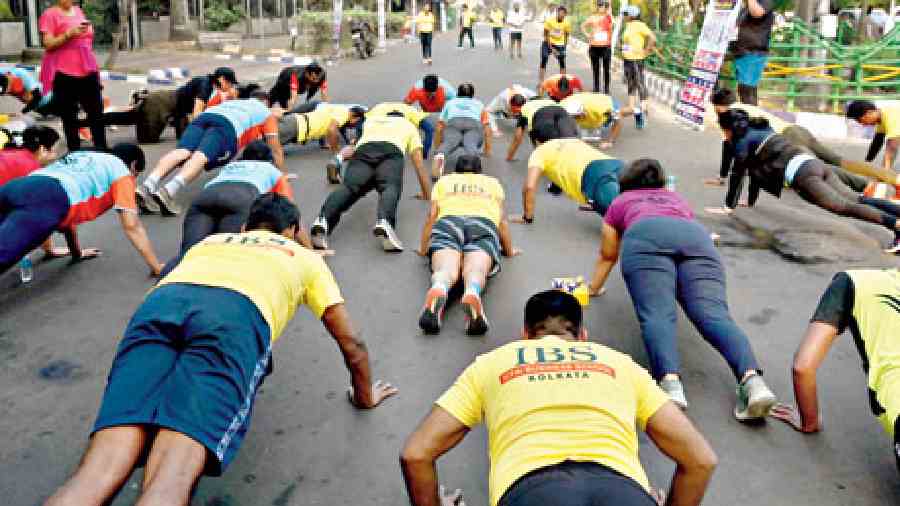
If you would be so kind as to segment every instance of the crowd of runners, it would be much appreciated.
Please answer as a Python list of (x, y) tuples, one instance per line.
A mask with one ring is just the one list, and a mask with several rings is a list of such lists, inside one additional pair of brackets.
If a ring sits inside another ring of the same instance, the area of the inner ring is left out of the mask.
[[(546, 191), (572, 199), (581, 211), (596, 213), (602, 238), (587, 290), (599, 298), (614, 266), (619, 262), (649, 358), (649, 372), (623, 353), (588, 340), (580, 302), (564, 290), (550, 290), (533, 295), (525, 304), (522, 338), (476, 358), (442, 396), (406, 442), (399, 460), (414, 505), (462, 504), (460, 493), (439, 488), (435, 461), (481, 422), (488, 427), (491, 470), (489, 492), (491, 505), (699, 505), (718, 460), (713, 450), (688, 418), (676, 328), (677, 306), (724, 359), (734, 376), (734, 417), (741, 422), (778, 418), (805, 434), (821, 430), (815, 374), (837, 336), (849, 327), (863, 359), (873, 412), (883, 424), (900, 469), (900, 343), (892, 333), (900, 314), (900, 275), (896, 271), (852, 270), (839, 273), (822, 297), (796, 355), (793, 370), (797, 407), (779, 403), (766, 384), (749, 338), (731, 316), (725, 290), (725, 268), (708, 230), (696, 220), (690, 203), (667, 186), (666, 162), (648, 157), (625, 162), (611, 152), (628, 116), (640, 130), (649, 124), (642, 60), (657, 49), (637, 7), (627, 8), (623, 30), (627, 107), (610, 95), (610, 47), (614, 25), (607, 2), (600, 0), (596, 13), (580, 27), (589, 38), (593, 91), (566, 67), (566, 49), (572, 29), (563, 6), (544, 21), (538, 82), (534, 89), (513, 82), (485, 104), (477, 84), (428, 73), (389, 103), (343, 104), (331, 101), (325, 69), (317, 63), (283, 69), (269, 89), (240, 81), (232, 69), (223, 67), (174, 89), (136, 93), (131, 104), (104, 113), (102, 126), (133, 126), (136, 142), (153, 144), (172, 125), (178, 146), (156, 161), (147, 160), (140, 144), (123, 142), (106, 149), (104, 129), (92, 124), (95, 150), (80, 149), (72, 124), (63, 132), (71, 150), (57, 158), (55, 148), (62, 137), (51, 127), (30, 125), (0, 131), (0, 274), (12, 270), (36, 248), (51, 257), (92, 258), (100, 251), (80, 246), (76, 228), (114, 209), (125, 234), (158, 281), (131, 318), (120, 341), (87, 449), (75, 473), (45, 504), (108, 504), (136, 467), (145, 467), (140, 504), (187, 504), (200, 477), (221, 475), (235, 456), (248, 429), (257, 387), (270, 372), (273, 346), (301, 304), (309, 308), (336, 341), (352, 380), (347, 399), (356, 409), (373, 409), (399, 389), (373, 377), (365, 344), (357, 335), (340, 290), (324, 258), (343, 214), (374, 189), (379, 196), (373, 234), (387, 253), (406, 248), (395, 230), (406, 167), (411, 165), (419, 183), (417, 198), (428, 202), (415, 252), (430, 260), (430, 284), (416, 318), (423, 333), (440, 333), (448, 301), (457, 295), (465, 308), (465, 333), (482, 336), (491, 329), (484, 302), (484, 286), (500, 273), (504, 257), (518, 257), (511, 226), (541, 227), (535, 216), (542, 177), (550, 181)], [(707, 211), (727, 214), (740, 204), (742, 184), (749, 175), (751, 207), (762, 189), (778, 198), (786, 187), (830, 212), (882, 225), (894, 234), (888, 252), (900, 252), (900, 206), (894, 201), (900, 178), (892, 168), (900, 141), (900, 108), (859, 100), (848, 104), (847, 117), (877, 129), (867, 161), (849, 160), (833, 152), (809, 132), (755, 106), (736, 103), (735, 93), (723, 87), (712, 96), (724, 138), (719, 176), (705, 182), (723, 190), (725, 206)], [(285, 144), (317, 143), (331, 153), (322, 174), (334, 188), (327, 196), (295, 191)], [(484, 174), (482, 162), (508, 131), (507, 162), (528, 150), (521, 199), (508, 199), (501, 177)], [(56, 113), (34, 76), (20, 68), (0, 68), (0, 91), (45, 114)], [(638, 428), (678, 465), (668, 490), (652, 488), (638, 458)], [(140, 215), (183, 216), (181, 248), (169, 261), (160, 258), (140, 219)], [(512, 25), (511, 40), (522, 51), (518, 4), (513, 17), (495, 8), (490, 14), (496, 48), (503, 47), (497, 28)], [(434, 15), (425, 8), (417, 19), (425, 63), (430, 65)], [(295, 200), (300, 197), (324, 202), (305, 231)], [(215, 174), (189, 204), (182, 195), (206, 170)], [(473, 18), (464, 12), (460, 40), (472, 37)], [(558, 62), (559, 74), (544, 75), (551, 56)], [(50, 242), (54, 231), (64, 235), (65, 248)], [(884, 144), (883, 166), (870, 164)]]

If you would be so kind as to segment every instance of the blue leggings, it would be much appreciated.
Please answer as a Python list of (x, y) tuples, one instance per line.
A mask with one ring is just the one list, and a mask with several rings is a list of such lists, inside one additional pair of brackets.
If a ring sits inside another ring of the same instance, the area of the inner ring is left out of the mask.
[(12, 180), (0, 188), (0, 253), (0, 275), (17, 264), (23, 257), (43, 243), (66, 217), (70, 206), (67, 194), (56, 179), (43, 176), (28, 176)]
[(725, 273), (719, 256), (705, 228), (696, 222), (667, 217), (653, 217), (640, 220), (627, 229), (623, 239), (621, 270), (634, 305), (650, 360), (652, 374), (658, 379), (669, 373), (680, 374), (680, 359), (677, 345), (676, 300), (705, 340), (721, 353), (739, 381), (747, 370), (760, 370), (747, 337), (730, 315), (726, 297)]

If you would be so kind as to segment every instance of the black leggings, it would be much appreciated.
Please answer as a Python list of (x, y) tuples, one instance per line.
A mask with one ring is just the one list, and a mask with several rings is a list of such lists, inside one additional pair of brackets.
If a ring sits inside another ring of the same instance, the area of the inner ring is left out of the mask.
[(850, 217), (881, 225), (894, 232), (898, 215), (900, 215), (900, 208), (887, 201), (880, 199), (871, 199), (854, 192), (841, 182), (829, 166), (817, 159), (813, 159), (806, 162), (798, 171), (791, 185), (799, 195), (805, 200), (838, 215)]
[(185, 217), (183, 227), (183, 238), (181, 248), (182, 255), (191, 247), (208, 236), (217, 233), (236, 233), (240, 231), (247, 218), (252, 203), (260, 195), (258, 190), (253, 184), (238, 182), (220, 182), (205, 188), (193, 201)]
[(423, 59), (427, 59), (431, 58), (432, 54), (432, 32), (420, 32), (419, 36), (420, 38), (422, 50)]
[(638, 482), (608, 467), (593, 462), (577, 462), (566, 460), (561, 463), (537, 469), (521, 477), (509, 487), (498, 502), (498, 506), (542, 506), (550, 504), (557, 506), (655, 506), (656, 502)]
[(603, 93), (609, 94), (610, 85), (611, 49), (607, 46), (591, 46), (589, 49), (589, 56), (591, 64), (593, 77), (593, 92), (600, 92), (599, 81), (599, 74), (601, 62), (603, 67)]
[(492, 33), (494, 45), (494, 49), (502, 49), (502, 28), (498, 27), (492, 27)]
[(53, 104), (52, 108), (61, 118), (63, 125), (63, 129), (69, 151), (79, 149), (82, 144), (77, 131), (81, 125), (78, 119), (78, 108), (79, 104), (86, 114), (88, 123), (93, 139), (94, 147), (105, 150), (107, 146), (103, 115), (103, 102), (99, 77), (96, 72), (83, 77), (71, 76), (58, 71), (53, 78)]
[(473, 29), (470, 27), (466, 28), (462, 28), (459, 35), (458, 47), (463, 47), (463, 41), (464, 35), (468, 37), (470, 43), (470, 47), (474, 48), (475, 43), (474, 45)]

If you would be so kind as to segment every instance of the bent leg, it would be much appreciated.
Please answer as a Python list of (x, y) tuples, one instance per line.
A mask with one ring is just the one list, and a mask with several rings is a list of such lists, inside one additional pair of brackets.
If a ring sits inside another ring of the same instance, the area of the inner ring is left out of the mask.
[(93, 435), (86, 451), (74, 475), (43, 504), (47, 506), (83, 506), (108, 504), (127, 480), (143, 450), (147, 439), (146, 429), (142, 426), (126, 425), (103, 429)]
[(204, 469), (207, 456), (207, 449), (197, 441), (181, 433), (166, 429), (160, 429), (152, 446), (145, 470), (142, 494), (136, 506), (157, 506), (188, 505), (192, 492)]
[(404, 158), (397, 156), (390, 156), (380, 162), (375, 171), (375, 187), (379, 194), (378, 211), (377, 217), (380, 219), (385, 219), (390, 223), (392, 227), (396, 226), (396, 221), (397, 209), (402, 192), (403, 176), (403, 171), (405, 163)]
[(893, 231), (896, 219), (876, 208), (860, 203), (859, 196), (845, 187), (841, 190), (839, 181), (829, 181), (830, 178), (836, 178), (825, 165), (821, 165), (817, 167), (803, 167), (795, 180), (793, 185), (800, 196), (809, 202), (838, 215), (855, 218), (884, 226)]
[(320, 211), (320, 215), (326, 218), (329, 228), (329, 233), (333, 232), (339, 221), (342, 214), (373, 188), (374, 169), (365, 162), (354, 158), (349, 161), (342, 184), (327, 197)]

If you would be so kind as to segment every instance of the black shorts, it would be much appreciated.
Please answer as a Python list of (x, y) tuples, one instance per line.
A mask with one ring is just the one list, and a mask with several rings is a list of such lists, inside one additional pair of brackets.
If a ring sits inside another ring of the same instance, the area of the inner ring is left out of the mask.
[(510, 32), (510, 40), (513, 41), (522, 41), (522, 32)]
[(629, 95), (638, 95), (641, 100), (646, 100), (648, 96), (644, 75), (644, 62), (641, 60), (624, 60), (623, 66), (625, 82), (627, 87), (627, 91)]
[(894, 431), (893, 450), (895, 457), (898, 473), (900, 473), (900, 416), (895, 420), (894, 427)]
[(591, 462), (576, 462), (567, 460), (557, 464), (535, 470), (518, 479), (503, 495), (499, 501), (497, 506), (657, 506), (656, 500), (635, 481), (603, 465)]
[(205, 475), (219, 476), (235, 456), (249, 427), (255, 395), (264, 377), (271, 373), (271, 349), (270, 328), (255, 304), (241, 293), (223, 288), (175, 283), (153, 289), (135, 312), (125, 331), (109, 374), (106, 388), (93, 432), (120, 425), (143, 425), (153, 428), (166, 428), (183, 434), (208, 448)]
[[(541, 55), (540, 68), (545, 69), (547, 65), (549, 57), (551, 53), (550, 46), (545, 40), (541, 46)], [(561, 69), (565, 69), (566, 47), (564, 46), (558, 46), (554, 45), (553, 48), (556, 52), (555, 56)]]
[(429, 258), (436, 251), (446, 249), (452, 249), (463, 253), (467, 252), (480, 251), (487, 253), (493, 260), (493, 266), (489, 275), (495, 275), (500, 269), (500, 250), (499, 233), (494, 223), (486, 218), (466, 216), (447, 216), (438, 220), (432, 228), (429, 251)]

